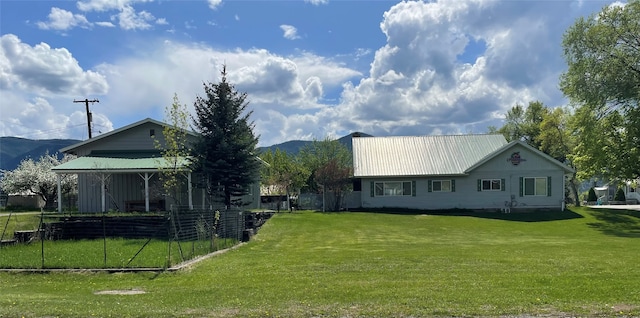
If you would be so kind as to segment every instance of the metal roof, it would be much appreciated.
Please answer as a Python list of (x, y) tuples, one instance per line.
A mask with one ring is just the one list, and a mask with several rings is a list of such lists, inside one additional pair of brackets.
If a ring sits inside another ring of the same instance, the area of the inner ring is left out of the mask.
[(354, 177), (408, 176), (433, 175), (464, 175), (467, 169), (473, 166), (487, 156), (505, 146), (507, 142), (503, 136), (498, 134), (485, 134), (481, 135), (455, 135), (421, 136), (366, 137), (353, 138), (353, 153)]
[[(95, 157), (80, 157), (59, 165), (52, 168), (52, 171), (56, 173), (84, 173), (97, 172), (120, 173), (145, 172), (150, 172), (159, 171), (163, 169), (171, 169), (173, 166), (170, 161), (162, 157), (152, 158), (117, 158)], [(189, 161), (188, 158), (183, 157), (179, 159), (177, 167), (180, 170), (188, 170)]]

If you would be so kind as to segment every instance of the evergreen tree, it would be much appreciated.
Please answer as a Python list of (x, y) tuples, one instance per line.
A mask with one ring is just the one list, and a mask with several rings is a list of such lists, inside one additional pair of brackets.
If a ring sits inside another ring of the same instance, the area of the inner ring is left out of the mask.
[(192, 148), (193, 170), (201, 173), (209, 195), (222, 202), (228, 207), (233, 203), (241, 204), (241, 202), (232, 202), (232, 198), (248, 194), (249, 186), (259, 178), (260, 168), (260, 163), (256, 156), (256, 146), (259, 138), (253, 134), (254, 123), (249, 119), (252, 112), (247, 110), (247, 93), (239, 93), (234, 86), (227, 82), (226, 66), (224, 66), (221, 75), (221, 81), (215, 84), (210, 82), (204, 84), (205, 97), (198, 96), (194, 104), (196, 113), (194, 120), (194, 127), (200, 136)]

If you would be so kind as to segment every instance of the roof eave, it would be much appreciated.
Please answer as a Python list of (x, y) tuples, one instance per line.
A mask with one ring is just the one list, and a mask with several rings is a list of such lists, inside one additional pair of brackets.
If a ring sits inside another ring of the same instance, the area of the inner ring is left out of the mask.
[(431, 174), (409, 175), (354, 175), (353, 178), (369, 178), (367, 179), (376, 178), (424, 178), (447, 177), (461, 177), (468, 176), (468, 174), (464, 173), (451, 173), (447, 174)]
[[(165, 171), (170, 169), (152, 168), (154, 169), (51, 169), (54, 173), (59, 174), (77, 174), (98, 173), (147, 173), (152, 172), (152, 173)], [(176, 169), (182, 172), (187, 172), (192, 171), (189, 169)]]

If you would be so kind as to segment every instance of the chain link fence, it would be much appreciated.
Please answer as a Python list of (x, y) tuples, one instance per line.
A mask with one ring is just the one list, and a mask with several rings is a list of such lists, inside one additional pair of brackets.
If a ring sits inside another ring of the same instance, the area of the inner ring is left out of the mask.
[[(169, 211), (160, 213), (115, 214), (111, 213), (95, 214), (41, 214), (32, 216), (39, 218), (36, 230), (14, 232), (13, 239), (4, 239), (0, 249), (0, 268), (26, 268), (30, 269), (63, 268), (138, 268), (165, 269), (218, 250), (228, 248), (250, 239), (251, 235), (273, 214), (265, 213), (252, 213), (236, 208), (228, 209), (210, 206), (190, 208), (182, 206), (172, 206)], [(12, 221), (10, 216), (6, 221), (5, 229)]]

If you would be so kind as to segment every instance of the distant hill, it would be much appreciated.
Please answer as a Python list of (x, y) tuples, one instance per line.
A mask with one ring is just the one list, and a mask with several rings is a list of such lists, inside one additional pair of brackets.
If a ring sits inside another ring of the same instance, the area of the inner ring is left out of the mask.
[[(59, 150), (70, 145), (80, 142), (80, 140), (68, 139), (54, 139), (36, 140), (14, 137), (0, 137), (0, 170), (13, 170), (19, 165), (22, 160), (29, 158), (36, 160), (47, 153), (52, 154), (59, 153)], [(267, 147), (260, 147), (259, 150), (263, 151), (279, 149), (293, 155), (297, 155), (303, 148), (312, 143), (312, 141), (293, 140)], [(351, 152), (352, 148), (352, 139), (354, 134), (364, 137), (370, 137), (370, 135), (362, 133), (353, 133), (337, 139), (338, 141), (346, 146)]]
[[(308, 145), (310, 145), (313, 141), (292, 140), (294, 141), (288, 141), (283, 143), (270, 146), (266, 147), (261, 147), (258, 149), (262, 152), (270, 150), (274, 153), (276, 149), (278, 149), (292, 155), (297, 155), (302, 149)], [(352, 139), (354, 135), (362, 137), (370, 137), (372, 136), (364, 133), (356, 132), (351, 134), (344, 136), (338, 139), (339, 142), (347, 147), (352, 152)]]
[(81, 140), (67, 139), (56, 139), (36, 140), (14, 137), (0, 137), (0, 170), (13, 170), (19, 165), (22, 160), (29, 158), (36, 160), (47, 153), (52, 154), (58, 153), (60, 149), (79, 142)]

